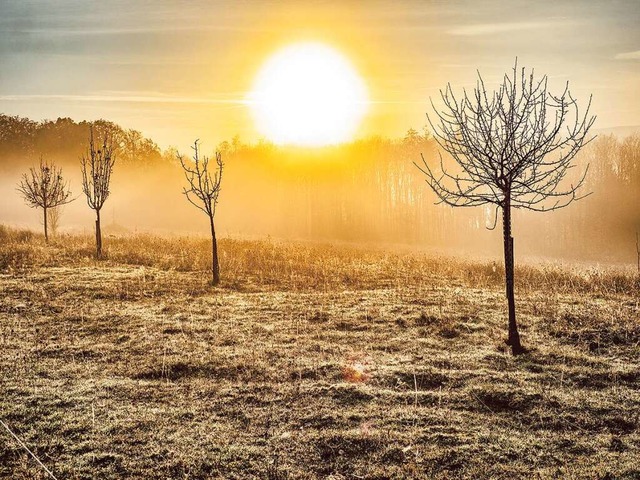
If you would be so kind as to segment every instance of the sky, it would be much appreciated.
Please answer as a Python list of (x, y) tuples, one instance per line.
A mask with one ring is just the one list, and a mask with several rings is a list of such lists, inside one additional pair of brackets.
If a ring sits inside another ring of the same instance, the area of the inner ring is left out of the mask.
[(593, 94), (592, 110), (598, 117), (596, 128), (640, 125), (640, 4), (637, 0), (473, 1), (279, 1), (223, 0), (219, 1), (67, 0), (46, 1), (0, 0), (0, 112), (40, 120), (67, 116), (77, 120), (107, 119), (151, 137), (161, 146), (184, 148), (198, 137), (214, 144), (237, 135), (245, 141), (255, 141), (260, 136), (246, 100), (262, 65), (277, 50), (298, 42), (322, 42), (344, 54), (363, 78), (369, 91), (369, 107), (356, 135), (401, 136), (410, 128), (422, 129), (430, 98), (437, 99), (438, 91), (450, 81), (454, 90), (474, 86), (478, 69), (490, 87), (515, 63), (549, 76), (551, 87), (558, 90), (569, 80), (572, 93), (584, 105)]

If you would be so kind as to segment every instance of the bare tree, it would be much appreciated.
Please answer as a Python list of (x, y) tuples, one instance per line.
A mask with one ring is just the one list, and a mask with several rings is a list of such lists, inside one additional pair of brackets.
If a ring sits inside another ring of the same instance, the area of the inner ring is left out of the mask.
[(100, 218), (100, 212), (110, 193), (109, 189), (111, 176), (115, 162), (115, 158), (112, 143), (107, 135), (104, 136), (102, 146), (97, 148), (94, 143), (93, 128), (90, 133), (89, 147), (87, 153), (82, 156), (81, 161), (83, 180), (83, 191), (87, 199), (87, 203), (91, 209), (95, 210), (96, 214), (95, 230), (96, 236), (96, 254), (97, 258), (102, 258), (102, 240)]
[(29, 172), (22, 175), (22, 178), (18, 186), (18, 190), (30, 207), (43, 209), (43, 217), (45, 241), (48, 242), (48, 219), (51, 210), (73, 201), (68, 183), (62, 178), (62, 170), (53, 164), (46, 163), (41, 156), (39, 166), (30, 168)]
[(469, 207), (487, 204), (495, 205), (497, 222), (497, 209), (502, 208), (506, 292), (509, 315), (509, 332), (507, 342), (515, 356), (526, 351), (522, 346), (516, 322), (514, 288), (514, 249), (511, 231), (511, 208), (544, 211), (560, 209), (583, 197), (577, 193), (584, 182), (588, 167), (566, 186), (567, 174), (575, 165), (573, 161), (579, 150), (592, 139), (586, 138), (596, 116), (589, 116), (591, 100), (582, 114), (576, 101), (571, 95), (567, 84), (559, 96), (552, 95), (547, 88), (547, 76), (535, 80), (533, 70), (527, 75), (524, 68), (519, 71), (516, 60), (512, 76), (506, 73), (497, 91), (488, 93), (480, 73), (472, 95), (465, 90), (460, 97), (455, 97), (450, 84), (440, 93), (444, 106), (442, 113), (437, 111), (432, 101), (435, 117), (427, 116), (436, 140), (441, 148), (459, 165), (456, 173), (447, 172), (440, 154), (441, 173), (436, 175), (423, 156), (421, 165), (415, 164), (426, 176), (426, 181), (439, 198), (439, 202), (456, 207)]
[(210, 168), (210, 158), (205, 156), (200, 157), (198, 140), (196, 140), (193, 147), (194, 153), (192, 162), (187, 162), (179, 153), (177, 155), (189, 185), (182, 190), (189, 202), (205, 213), (209, 218), (212, 241), (212, 284), (217, 285), (220, 280), (220, 272), (215, 228), (214, 219), (220, 191), (223, 167), (221, 153), (217, 150), (215, 157), (217, 167), (214, 172)]

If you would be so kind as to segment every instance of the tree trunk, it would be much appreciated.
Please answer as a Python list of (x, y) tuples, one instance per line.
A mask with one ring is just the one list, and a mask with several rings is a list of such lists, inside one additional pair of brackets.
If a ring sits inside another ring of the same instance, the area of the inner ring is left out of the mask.
[(95, 224), (96, 240), (96, 257), (99, 259), (103, 258), (102, 257), (102, 238), (101, 234), (100, 215), (100, 210), (96, 210), (96, 215), (97, 215)]
[(220, 281), (220, 275), (218, 254), (217, 243), (214, 222), (213, 216), (210, 216), (210, 224), (212, 240), (212, 285), (217, 286)]
[(48, 226), (47, 211), (47, 207), (45, 207), (43, 208), (44, 214), (44, 228), (45, 242), (48, 243)]
[(638, 234), (638, 232), (636, 232), (636, 252), (638, 256), (638, 274), (640, 274), (640, 237)]
[(513, 355), (518, 355), (527, 351), (522, 347), (516, 321), (514, 286), (514, 255), (513, 238), (511, 235), (511, 211), (510, 198), (508, 195), (503, 206), (503, 234), (504, 246), (505, 268), (506, 294), (508, 302), (508, 338), (506, 342), (511, 347)]

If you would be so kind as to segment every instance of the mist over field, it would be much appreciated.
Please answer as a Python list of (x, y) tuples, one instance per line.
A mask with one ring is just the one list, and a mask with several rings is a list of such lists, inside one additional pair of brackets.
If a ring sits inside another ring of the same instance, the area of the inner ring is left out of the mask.
[[(267, 142), (245, 144), (239, 137), (214, 146), (201, 139), (203, 154), (212, 156), (217, 149), (222, 153), (225, 179), (217, 215), (218, 231), (224, 236), (348, 242), (407, 247), (474, 255), (500, 255), (499, 231), (487, 231), (495, 225), (495, 208), (453, 209), (437, 202), (416, 165), (423, 155), (430, 165), (440, 166), (436, 145), (428, 130), (411, 130), (402, 138), (373, 137), (337, 146), (314, 148), (277, 146)], [(566, 210), (546, 213), (515, 211), (517, 255), (572, 261), (634, 263), (636, 259), (635, 233), (640, 227), (640, 134), (620, 137), (612, 134), (600, 135), (579, 154), (577, 167), (590, 166), (581, 194), (591, 194)], [(111, 195), (103, 213), (106, 232), (115, 236), (147, 231), (165, 234), (207, 234), (207, 220), (185, 200), (182, 191), (186, 183), (177, 158), (178, 153), (188, 158), (193, 154), (192, 144), (161, 150), (153, 140), (109, 122), (94, 122), (97, 136), (108, 134), (114, 139), (116, 160)], [(63, 207), (61, 232), (91, 232), (92, 216), (81, 193), (80, 158), (87, 146), (90, 124), (64, 119), (37, 123), (23, 118), (2, 116), (0, 146), (3, 198), (0, 213), (5, 223), (37, 229), (42, 222), (38, 211), (28, 208), (14, 189), (22, 173), (37, 163), (40, 156), (61, 166), (77, 200)]]

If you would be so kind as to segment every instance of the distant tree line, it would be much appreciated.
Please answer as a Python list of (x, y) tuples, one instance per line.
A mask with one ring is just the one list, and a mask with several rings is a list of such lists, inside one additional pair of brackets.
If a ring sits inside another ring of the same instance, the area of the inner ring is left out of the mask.
[[(217, 146), (225, 160), (225, 208), (220, 213), (219, 223), (224, 232), (326, 240), (388, 242), (440, 247), (457, 247), (496, 253), (495, 242), (484, 230), (495, 222), (495, 209), (470, 209), (459, 212), (433, 205), (437, 197), (425, 187), (423, 178), (412, 164), (422, 154), (437, 167), (437, 145), (427, 129), (410, 129), (403, 138), (371, 137), (340, 146), (311, 150), (280, 147), (267, 142), (246, 143), (236, 137)], [(76, 172), (79, 158), (86, 152), (89, 128), (93, 125), (96, 138), (102, 139), (106, 132), (113, 138), (114, 153), (118, 159), (118, 197), (128, 199), (130, 215), (155, 220), (146, 226), (190, 229), (196, 217), (185, 207), (185, 214), (175, 212), (183, 180), (176, 149), (161, 150), (155, 143), (138, 132), (124, 129), (110, 122), (74, 122), (70, 119), (36, 122), (19, 117), (0, 115), (0, 170), (15, 169), (20, 172), (34, 165), (41, 155), (63, 167), (68, 175)], [(576, 163), (590, 166), (583, 190), (594, 193), (569, 210), (543, 215), (515, 212), (521, 239), (518, 252), (523, 253), (560, 255), (629, 261), (636, 260), (635, 233), (640, 227), (640, 134), (623, 138), (610, 135), (599, 136), (577, 155)], [(153, 205), (143, 200), (151, 195), (154, 199)], [(453, 161), (444, 155), (445, 167)], [(141, 176), (130, 172), (141, 168)], [(161, 184), (162, 192), (154, 191)]]
[(91, 128), (97, 138), (109, 137), (113, 143), (114, 153), (122, 164), (155, 165), (166, 161), (159, 147), (150, 139), (145, 137), (138, 131), (131, 129), (125, 129), (112, 122), (101, 120), (90, 122), (76, 122), (69, 118), (62, 118), (37, 122), (23, 117), (0, 114), (0, 166), (6, 167), (7, 161), (28, 163), (30, 158), (42, 155), (62, 165), (76, 162), (85, 151), (88, 133)]

